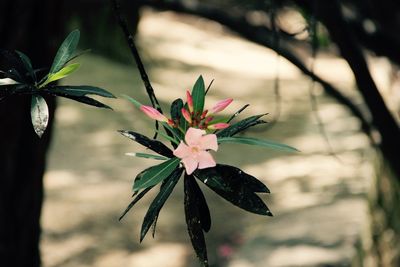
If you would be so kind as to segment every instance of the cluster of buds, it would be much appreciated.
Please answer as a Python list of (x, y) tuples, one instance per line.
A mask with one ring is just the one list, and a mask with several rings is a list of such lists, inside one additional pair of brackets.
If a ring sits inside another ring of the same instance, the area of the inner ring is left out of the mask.
[[(201, 112), (194, 112), (193, 100), (192, 96), (188, 90), (187, 93), (187, 108), (183, 107), (181, 111), (183, 117), (188, 123), (190, 127), (197, 128), (205, 130), (217, 130), (227, 128), (229, 125), (229, 123), (217, 122), (213, 122), (215, 114), (225, 109), (225, 108), (234, 100), (230, 98), (217, 102), (211, 110), (212, 111), (205, 110)], [(142, 105), (140, 108), (146, 115), (155, 120), (166, 123), (174, 128), (178, 128), (180, 122), (175, 122), (171, 119), (168, 118), (153, 107)]]
[(187, 104), (188, 110), (184, 106), (181, 110), (182, 115), (189, 125), (191, 127), (202, 129), (214, 130), (227, 128), (230, 125), (227, 123), (213, 123), (214, 118), (214, 114), (215, 114), (225, 109), (233, 100), (231, 98), (219, 101), (216, 105), (212, 108), (210, 114), (208, 110), (204, 110), (203, 112), (194, 112), (193, 100), (192, 96), (189, 91), (186, 91), (187, 99)]

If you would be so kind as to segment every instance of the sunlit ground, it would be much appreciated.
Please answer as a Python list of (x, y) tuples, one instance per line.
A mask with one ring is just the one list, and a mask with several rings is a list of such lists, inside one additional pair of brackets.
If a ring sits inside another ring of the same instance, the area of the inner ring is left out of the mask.
[[(265, 182), (273, 193), (263, 197), (275, 216), (271, 218), (249, 214), (229, 204), (204, 187), (213, 218), (212, 230), (206, 235), (211, 266), (250, 267), (301, 266), (348, 266), (355, 254), (355, 245), (367, 227), (368, 214), (366, 196), (373, 176), (372, 155), (366, 138), (358, 132), (359, 122), (340, 105), (317, 90), (320, 114), (336, 157), (329, 155), (328, 146), (321, 135), (310, 106), (308, 89), (311, 82), (284, 60), (280, 58), (279, 67), (282, 107), (278, 123), (271, 130), (261, 126), (258, 130), (247, 131), (246, 135), (275, 140), (297, 147), (302, 152), (291, 154), (238, 145), (223, 145), (216, 156), (219, 162), (236, 165)], [(46, 199), (43, 216), (42, 254), (45, 267), (176, 267), (199, 266), (191, 247), (184, 220), (182, 184), (178, 185), (160, 214), (155, 240), (149, 235), (141, 245), (138, 240), (142, 219), (154, 194), (150, 193), (119, 223), (118, 218), (130, 200), (132, 180), (137, 173), (156, 162), (124, 156), (125, 152), (145, 152), (144, 148), (118, 134), (117, 129), (131, 129), (151, 136), (153, 124), (126, 100), (103, 100), (113, 107), (115, 111), (101, 110), (62, 100), (56, 113), (57, 121), (45, 179)], [(141, 22), (139, 39), (156, 92), (164, 107), (177, 97), (184, 97), (185, 89), (189, 89), (200, 73), (207, 82), (216, 79), (205, 104), (209, 107), (219, 99), (231, 97), (235, 100), (227, 112), (233, 112), (248, 102), (252, 104), (241, 116), (268, 112), (267, 121), (275, 116), (274, 79), (277, 74), (278, 59), (273, 52), (231, 35), (215, 24), (191, 18), (180, 19), (169, 13), (146, 13)], [(129, 94), (144, 103), (149, 103), (135, 68), (117, 63), (91, 54), (81, 59), (83, 66), (79, 73), (69, 79), (67, 83), (97, 85), (108, 89), (116, 95)], [(334, 58), (317, 60), (317, 71), (328, 80), (346, 89), (345, 93), (357, 99), (353, 86), (354, 82), (344, 62)]]

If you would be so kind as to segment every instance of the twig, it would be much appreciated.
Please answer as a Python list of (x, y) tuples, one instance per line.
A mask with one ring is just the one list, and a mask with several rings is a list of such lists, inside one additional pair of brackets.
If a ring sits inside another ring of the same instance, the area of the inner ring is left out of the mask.
[(125, 36), (132, 54), (136, 63), (137, 67), (139, 71), (147, 93), (150, 99), (152, 106), (162, 113), (162, 111), (158, 101), (155, 95), (154, 90), (149, 79), (140, 56), (133, 37), (130, 33), (127, 26), (126, 20), (122, 16), (120, 10), (120, 6), (117, 0), (110, 0), (112, 4), (115, 16)]

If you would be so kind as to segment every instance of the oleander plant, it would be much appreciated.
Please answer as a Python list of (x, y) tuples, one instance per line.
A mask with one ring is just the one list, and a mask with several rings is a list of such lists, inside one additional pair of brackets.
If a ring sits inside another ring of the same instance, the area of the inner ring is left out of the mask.
[(228, 118), (218, 116), (221, 111), (228, 107), (233, 100), (227, 99), (219, 101), (210, 109), (205, 109), (205, 100), (209, 87), (206, 91), (203, 77), (199, 76), (191, 92), (186, 91), (186, 103), (181, 99), (176, 99), (171, 105), (169, 118), (162, 114), (159, 109), (139, 103), (133, 98), (127, 97), (133, 104), (149, 117), (160, 123), (162, 130), (156, 128), (156, 133), (170, 143), (170, 147), (156, 139), (147, 137), (137, 132), (124, 130), (118, 131), (124, 136), (144, 146), (155, 153), (128, 153), (126, 155), (161, 160), (160, 164), (148, 168), (139, 173), (134, 180), (133, 187), (133, 199), (120, 218), (121, 220), (131, 208), (148, 192), (160, 184), (159, 192), (152, 202), (144, 218), (140, 235), (141, 242), (152, 227), (154, 236), (155, 228), (160, 211), (180, 179), (183, 175), (184, 191), (184, 206), (187, 228), (194, 249), (203, 266), (208, 266), (207, 252), (204, 232), (209, 232), (211, 225), (211, 216), (206, 200), (197, 182), (202, 183), (223, 198), (246, 211), (261, 215), (272, 216), (271, 211), (258, 195), (258, 193), (270, 193), (269, 189), (261, 181), (237, 167), (216, 163), (213, 155), (229, 143), (234, 143), (257, 146), (272, 149), (278, 149), (292, 152), (297, 150), (293, 147), (268, 140), (263, 140), (250, 137), (236, 136), (249, 128), (266, 122), (261, 118), (266, 114), (256, 115), (234, 122), (234, 119), (249, 105), (245, 106)]

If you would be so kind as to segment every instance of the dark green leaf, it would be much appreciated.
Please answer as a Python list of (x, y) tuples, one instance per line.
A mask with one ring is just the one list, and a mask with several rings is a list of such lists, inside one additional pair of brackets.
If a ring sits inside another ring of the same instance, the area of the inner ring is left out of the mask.
[(47, 91), (48, 93), (59, 96), (74, 100), (78, 102), (80, 102), (89, 105), (101, 108), (111, 109), (112, 111), (112, 108), (96, 100), (86, 96), (81, 96), (81, 97), (69, 95), (64, 95), (63, 93), (59, 94), (54, 92), (55, 93), (49, 93), (51, 92)]
[(234, 135), (251, 127), (261, 123), (265, 123), (264, 121), (260, 120), (259, 119), (266, 114), (260, 114), (262, 115), (257, 115), (249, 117), (245, 119), (231, 125), (229, 127), (222, 130), (217, 133), (217, 138), (224, 137), (230, 137)]
[(157, 184), (167, 178), (178, 166), (180, 162), (180, 158), (172, 158), (158, 165), (151, 167), (142, 175), (141, 179), (136, 179), (133, 188), (134, 192), (135, 191), (149, 187)]
[(207, 250), (203, 231), (201, 221), (201, 217), (199, 209), (197, 205), (198, 204), (197, 200), (196, 193), (193, 188), (194, 188), (193, 182), (194, 182), (193, 176), (185, 175), (184, 184), (184, 188), (185, 196), (184, 200), (185, 214), (186, 221), (191, 242), (196, 254), (203, 266), (209, 266), (208, 263)]
[(80, 35), (80, 34), (79, 30), (73, 30), (67, 37), (63, 42), (59, 48), (52, 65), (50, 71), (50, 73), (55, 73), (62, 69), (64, 66), (72, 56), (76, 49), (79, 41)]
[(194, 176), (200, 180), (219, 195), (235, 205), (243, 209), (256, 214), (272, 216), (271, 212), (265, 204), (254, 192), (268, 192), (270, 191), (255, 178), (234, 167), (225, 165), (218, 165), (213, 168), (201, 169), (195, 170)]
[(174, 157), (173, 152), (165, 145), (161, 142), (157, 140), (151, 139), (145, 136), (138, 133), (131, 131), (121, 130), (117, 131), (119, 132), (124, 136), (142, 145), (159, 154), (166, 157), (170, 158)]
[(242, 112), (249, 106), (251, 105), (249, 104), (247, 104), (242, 107), (230, 117), (227, 121), (229, 123)]
[(190, 181), (188, 184), (191, 188), (193, 200), (198, 208), (200, 220), (202, 228), (205, 232), (209, 231), (211, 227), (211, 218), (209, 209), (205, 198), (200, 188), (195, 179), (190, 179)]
[(263, 140), (255, 138), (247, 137), (221, 137), (223, 138), (218, 138), (218, 143), (237, 143), (241, 144), (254, 145), (262, 147), (270, 148), (280, 150), (291, 152), (298, 152), (298, 150), (297, 149), (287, 145), (268, 140)]
[(21, 83), (27, 83), (26, 76), (22, 75), (23, 74), (27, 73), (27, 71), (22, 60), (19, 55), (15, 52), (2, 49), (0, 49), (0, 70), (4, 71), (3, 72), (2, 75), (7, 75), (3, 78), (9, 78)]
[(200, 114), (203, 112), (205, 99), (205, 86), (204, 81), (202, 76), (200, 76), (197, 80), (194, 86), (192, 91), (193, 105), (194, 110), (195, 114)]
[(34, 71), (32, 65), (31, 61), (28, 56), (27, 56), (23, 53), (19, 51), (16, 51), (16, 52), (19, 56), (27, 72), (34, 82), (35, 80), (36, 82), (36, 76)]
[(142, 241), (150, 228), (156, 221), (158, 217), (159, 213), (161, 209), (172, 192), (180, 177), (182, 173), (183, 169), (181, 168), (177, 168), (165, 179), (159, 193), (155, 198), (151, 204), (144, 218), (141, 230), (140, 243)]
[(115, 96), (109, 92), (101, 88), (92, 86), (80, 85), (78, 86), (53, 86), (44, 88), (43, 91), (53, 94), (61, 96), (72, 96), (79, 97), (89, 95), (96, 95), (104, 97), (113, 98), (115, 98)]
[(182, 99), (177, 99), (172, 102), (170, 110), (171, 117), (174, 122), (178, 122), (179, 123), (181, 116), (182, 118), (181, 111), (181, 110), (183, 107), (184, 106), (183, 101)]
[(131, 202), (125, 210), (121, 215), (119, 219), (120, 220), (124, 219), (123, 218), (130, 210), (145, 194), (150, 191), (153, 187), (149, 187), (143, 190), (138, 194), (137, 193), (139, 192), (135, 192), (134, 196), (136, 196)]
[(33, 127), (36, 133), (39, 137), (41, 137), (45, 131), (47, 127), (49, 119), (49, 112), (47, 104), (43, 97), (39, 95), (34, 95), (32, 96), (31, 105), (31, 119)]

